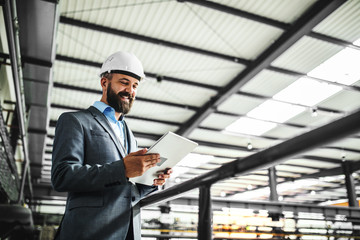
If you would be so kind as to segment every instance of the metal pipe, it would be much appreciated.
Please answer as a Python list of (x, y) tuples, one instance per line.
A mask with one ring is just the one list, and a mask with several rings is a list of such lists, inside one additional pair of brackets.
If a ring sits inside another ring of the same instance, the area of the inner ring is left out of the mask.
[(210, 189), (211, 187), (210, 185), (200, 186), (199, 197), (199, 203), (198, 224), (198, 239), (201, 240), (207, 240), (212, 239), (212, 216), (211, 197), (211, 193)]
[(359, 207), (359, 203), (357, 200), (357, 195), (356, 195), (354, 179), (352, 175), (353, 169), (351, 169), (351, 166), (349, 161), (345, 161), (342, 163), (342, 167), (345, 177), (345, 182), (349, 204), (350, 207)]
[[(16, 8), (15, 1), (5, 0), (3, 10), (4, 8), (4, 17), (6, 28), (8, 42), (9, 48), (9, 53), (11, 61), (12, 71), (15, 91), (16, 99), (16, 105), (17, 113), (19, 121), (20, 133), (23, 145), (24, 158), (22, 179), (21, 180), (20, 192), (18, 200), (18, 203), (20, 203), (23, 197), (24, 188), (27, 174), (30, 178), (28, 146), (25, 125), (25, 104), (23, 96), (24, 92), (22, 82), (22, 73), (20, 61), (20, 50), (18, 36), (14, 29), (14, 22), (17, 23)], [(30, 194), (32, 194), (32, 190), (31, 181), (29, 181)]]
[(275, 166), (273, 166), (269, 168), (268, 171), (269, 182), (270, 192), (269, 200), (272, 201), (278, 201), (277, 183), (277, 179)]
[(360, 131), (360, 108), (359, 110), (351, 114), (322, 127), (316, 129), (286, 141), (262, 151), (249, 156), (243, 159), (233, 161), (224, 165), (219, 168), (177, 185), (169, 188), (159, 193), (151, 195), (141, 201), (141, 206), (146, 206), (163, 200), (207, 184), (211, 184), (224, 179), (251, 172), (256, 170), (273, 166), (293, 156), (315, 148), (319, 146), (347, 136)]

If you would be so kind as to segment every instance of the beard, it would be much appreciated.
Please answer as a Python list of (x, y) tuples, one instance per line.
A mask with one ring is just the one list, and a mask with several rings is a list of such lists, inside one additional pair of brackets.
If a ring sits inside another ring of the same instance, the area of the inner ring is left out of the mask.
[[(110, 82), (107, 91), (107, 99), (108, 105), (112, 107), (117, 112), (125, 114), (129, 113), (130, 110), (133, 104), (135, 98), (128, 93), (126, 92), (120, 92), (117, 94), (114, 92), (111, 86), (111, 84)], [(125, 101), (121, 100), (121, 97), (128, 97), (129, 101)]]

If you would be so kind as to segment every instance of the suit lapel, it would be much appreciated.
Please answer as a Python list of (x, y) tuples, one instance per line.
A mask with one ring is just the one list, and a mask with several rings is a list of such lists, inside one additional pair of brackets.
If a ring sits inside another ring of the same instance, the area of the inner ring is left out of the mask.
[(90, 111), (94, 118), (104, 129), (110, 136), (112, 140), (116, 146), (122, 157), (124, 157), (128, 154), (126, 153), (125, 153), (123, 148), (120, 144), (120, 142), (116, 136), (110, 124), (104, 115), (96, 108), (92, 106), (91, 106), (87, 109)]
[(124, 126), (126, 129), (128, 144), (129, 152), (134, 152), (138, 150), (137, 147), (137, 143), (133, 134), (129, 127), (127, 125), (125, 120), (124, 122)]

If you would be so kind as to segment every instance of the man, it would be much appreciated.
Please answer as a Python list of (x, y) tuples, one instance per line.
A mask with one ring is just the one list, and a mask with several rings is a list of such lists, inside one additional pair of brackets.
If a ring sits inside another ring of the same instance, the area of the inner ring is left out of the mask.
[(124, 115), (129, 112), (134, 101), (138, 85), (145, 76), (141, 62), (132, 53), (116, 52), (107, 58), (101, 68), (101, 78), (102, 96), (100, 101), (95, 102), (93, 106), (81, 111), (62, 114), (58, 119), (53, 146), (52, 183), (55, 190), (68, 192), (66, 208), (62, 222), (57, 233), (56, 239), (68, 240), (73, 239), (107, 239), (141, 239), (140, 209), (137, 203), (144, 196), (156, 190), (158, 185), (163, 185), (172, 171), (168, 170), (155, 179), (153, 186), (132, 183), (129, 179), (144, 174), (146, 170), (156, 165), (160, 160), (159, 154), (146, 154), (147, 149), (137, 150), (137, 143), (131, 131), (124, 120)]

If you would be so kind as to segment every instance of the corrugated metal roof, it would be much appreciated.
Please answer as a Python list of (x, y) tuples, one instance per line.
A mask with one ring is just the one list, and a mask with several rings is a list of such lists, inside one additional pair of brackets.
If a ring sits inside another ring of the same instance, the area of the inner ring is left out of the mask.
[(295, 71), (302, 73), (307, 73), (338, 52), (343, 49), (343, 47), (330, 43), (305, 36), (302, 38), (287, 50), (278, 58), (272, 62), (272, 66), (278, 67)]
[(173, 107), (164, 105), (145, 102), (141, 102), (137, 101), (133, 106), (129, 115), (130, 116), (136, 116), (146, 118), (150, 118), (156, 120), (162, 120), (176, 122), (183, 122), (189, 119), (194, 113), (194, 111), (186, 109), (187, 108)]
[[(280, 21), (286, 23), (292, 23), (300, 17), (300, 15), (304, 13), (311, 5), (315, 3), (315, 0), (274, 0), (270, 1), (258, 0), (249, 1), (245, 0), (220, 0), (221, 4), (227, 5), (244, 11), (249, 12), (272, 19)], [(219, 3), (219, 1), (211, 0), (213, 2)]]
[(278, 125), (277, 127), (265, 133), (266, 136), (274, 137), (275, 138), (279, 138), (285, 140), (290, 139), (294, 137), (304, 133), (308, 131), (310, 129), (296, 127), (288, 126), (283, 125), (281, 126)]
[(298, 79), (299, 77), (281, 73), (269, 70), (263, 70), (248, 82), (244, 86), (239, 89), (244, 92), (256, 94), (268, 97), (271, 97), (292, 83)]
[[(231, 145), (234, 146), (238, 146), (246, 148), (250, 141), (254, 148), (260, 148), (258, 149), (266, 148), (273, 144), (273, 140), (256, 138), (254, 139), (244, 137), (235, 136), (227, 134), (224, 134), (220, 132), (201, 129), (196, 129), (191, 135), (190, 137), (195, 140), (202, 141), (214, 142)], [(248, 153), (251, 154), (251, 152)]]
[(350, 112), (359, 109), (360, 96), (360, 92), (359, 91), (355, 92), (355, 91), (344, 90), (325, 100), (318, 105), (322, 107), (332, 108), (332, 109), (341, 111)]
[(348, 1), (344, 4), (332, 14), (324, 20), (313, 29), (314, 32), (318, 32), (330, 36), (345, 40), (346, 41), (353, 42), (359, 38), (360, 34), (360, 2), (357, 0), (351, 0), (353, 1)]
[(340, 149), (328, 149), (322, 148), (324, 149), (317, 149), (307, 152), (307, 154), (314, 156), (316, 156), (328, 158), (343, 160), (343, 157), (344, 155), (345, 157), (344, 161), (345, 160), (350, 161), (358, 161), (358, 160), (360, 157), (360, 153), (356, 153), (351, 151), (348, 151)]
[[(123, 4), (109, 4), (110, 7), (100, 6), (93, 1), (87, 4), (93, 5), (90, 10), (75, 12), (63, 13), (65, 16), (75, 18), (87, 22), (91, 22), (113, 28), (170, 41), (204, 49), (212, 49), (216, 52), (232, 55), (249, 59), (254, 59), (258, 54), (272, 43), (283, 31), (273, 27), (221, 12), (198, 6), (185, 2), (181, 4), (174, 1), (145, 2), (141, 1), (133, 2), (126, 2)], [(263, 35), (263, 38), (258, 38), (259, 33)], [(73, 7), (64, 6), (65, 9)]]
[(156, 79), (150, 78), (140, 83), (137, 94), (138, 97), (147, 98), (162, 101), (181, 104), (191, 106), (195, 106), (200, 107), (210, 100), (210, 98), (216, 95), (216, 91), (190, 85), (163, 81), (161, 82), (157, 82)]
[(232, 95), (222, 104), (219, 106), (217, 110), (236, 114), (246, 114), (251, 110), (262, 103), (265, 100), (245, 96), (239, 95)]
[(285, 162), (285, 164), (293, 164), (301, 166), (307, 166), (312, 167), (316, 166), (316, 167), (328, 169), (330, 168), (334, 168), (338, 166), (338, 164), (327, 162), (320, 161), (314, 160), (312, 158), (312, 160), (300, 158), (295, 158), (297, 159), (292, 159)]
[(318, 110), (317, 111), (317, 116), (312, 116), (310, 108), (309, 111), (305, 111), (302, 113), (293, 118), (288, 121), (290, 123), (304, 125), (308, 126), (312, 128), (318, 127), (331, 122), (340, 117), (341, 117), (341, 115), (333, 112), (326, 112)]

